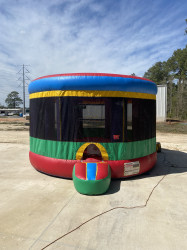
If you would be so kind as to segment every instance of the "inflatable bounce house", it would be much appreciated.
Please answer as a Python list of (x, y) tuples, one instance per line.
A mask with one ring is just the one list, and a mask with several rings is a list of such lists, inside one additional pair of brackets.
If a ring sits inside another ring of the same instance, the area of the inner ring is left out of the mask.
[(29, 87), (30, 101), (30, 163), (39, 171), (54, 176), (69, 178), (73, 178), (75, 189), (82, 194), (94, 195), (106, 192), (110, 184), (111, 178), (124, 178), (141, 174), (149, 170), (155, 165), (157, 157), (156, 148), (156, 98), (157, 88), (156, 84), (148, 79), (132, 76), (112, 74), (90, 73), (76, 73), (72, 74), (67, 74), (51, 75), (38, 78), (30, 83)]

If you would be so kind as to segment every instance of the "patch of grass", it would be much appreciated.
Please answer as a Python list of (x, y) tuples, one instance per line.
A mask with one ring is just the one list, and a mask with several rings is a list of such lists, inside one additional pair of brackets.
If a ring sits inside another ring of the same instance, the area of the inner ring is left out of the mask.
[(181, 123), (181, 122), (176, 123), (174, 122), (175, 123), (169, 122), (171, 123), (167, 122), (163, 122), (165, 123), (157, 123), (156, 125), (156, 129), (158, 132), (167, 133), (183, 134), (187, 134), (187, 122), (185, 125), (185, 122)]

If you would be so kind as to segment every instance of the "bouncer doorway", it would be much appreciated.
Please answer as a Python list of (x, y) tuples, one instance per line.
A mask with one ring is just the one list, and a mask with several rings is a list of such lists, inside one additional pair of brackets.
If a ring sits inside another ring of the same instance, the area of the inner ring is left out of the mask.
[(92, 158), (97, 159), (101, 161), (103, 160), (100, 149), (94, 144), (89, 144), (84, 151), (83, 154), (82, 160), (87, 160), (85, 159)]
[(109, 159), (108, 154), (105, 148), (99, 143), (85, 143), (79, 148), (76, 154), (76, 159), (81, 161), (84, 160), (92, 158), (101, 161), (107, 161)]

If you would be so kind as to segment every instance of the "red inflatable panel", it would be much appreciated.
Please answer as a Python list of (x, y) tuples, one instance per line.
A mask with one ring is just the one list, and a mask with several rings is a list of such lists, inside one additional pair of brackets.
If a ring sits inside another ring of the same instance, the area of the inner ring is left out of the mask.
[(96, 180), (98, 180), (106, 178), (108, 175), (108, 163), (97, 163), (97, 169)]
[[(144, 157), (143, 157), (131, 160), (107, 161), (105, 161), (106, 165), (109, 165), (111, 169), (111, 177), (114, 178), (126, 178), (132, 176), (138, 175), (148, 171), (156, 164), (157, 157), (157, 153), (156, 152), (152, 154)], [(80, 162), (82, 161), (76, 160), (72, 160), (56, 159), (36, 154), (30, 151), (29, 155), (31, 164), (39, 171), (50, 175), (68, 178), (72, 178), (72, 174), (73, 168), (76, 163)], [(89, 158), (89, 161), (87, 158), (87, 162), (92, 162)], [(94, 159), (93, 162), (100, 162), (98, 161)], [(125, 172), (127, 168), (128, 172)]]
[(75, 164), (75, 176), (80, 179), (86, 180), (86, 163), (79, 162)]
[(95, 163), (100, 162), (102, 161), (94, 158), (86, 158), (88, 159), (81, 161), (84, 162), (92, 162)]
[(31, 164), (39, 171), (50, 175), (62, 177), (67, 178), (72, 178), (72, 174), (74, 164), (81, 161), (75, 160), (70, 160), (56, 159), (36, 154), (30, 151), (29, 154)]
[[(132, 176), (141, 174), (148, 171), (152, 168), (153, 168), (156, 163), (157, 159), (157, 154), (156, 152), (152, 154), (147, 156), (131, 160), (126, 160), (112, 161), (108, 161), (109, 166), (110, 164), (111, 170), (111, 174), (112, 178), (126, 178)], [(138, 172), (136, 174), (128, 175), (129, 176), (124, 176), (124, 164), (130, 163), (132, 162), (139, 162), (140, 167)]]

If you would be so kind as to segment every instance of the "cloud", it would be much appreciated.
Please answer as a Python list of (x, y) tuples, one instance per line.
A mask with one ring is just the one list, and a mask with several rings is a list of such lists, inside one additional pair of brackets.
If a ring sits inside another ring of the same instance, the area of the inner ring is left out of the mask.
[(32, 65), (28, 69), (33, 74), (29, 74), (31, 79), (44, 75), (60, 73), (81, 72), (97, 72), (127, 74), (135, 73), (139, 76), (143, 76), (144, 72), (156, 62), (166, 60), (170, 57), (175, 49), (186, 47), (186, 36), (184, 36), (187, 1), (168, 1), (143, 1), (133, 0), (129, 1), (95, 0), (80, 0), (26, 1), (0, 0), (0, 32), (1, 36), (0, 43), (0, 84), (2, 92), (0, 92), (0, 103), (2, 103), (8, 93), (14, 90), (20, 90), (16, 81), (16, 73), (20, 69), (15, 65), (26, 64)]

